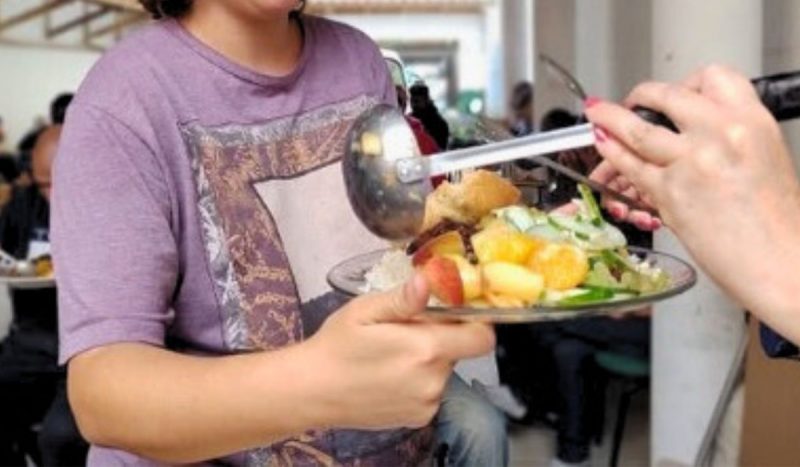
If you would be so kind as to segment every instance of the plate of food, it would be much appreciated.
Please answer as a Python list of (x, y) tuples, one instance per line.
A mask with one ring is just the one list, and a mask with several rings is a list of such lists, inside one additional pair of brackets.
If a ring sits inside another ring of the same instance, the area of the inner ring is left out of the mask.
[(16, 289), (34, 289), (55, 287), (55, 281), (52, 260), (50, 255), (43, 255), (34, 259), (26, 261), (9, 260), (5, 259), (0, 267), (0, 283)]
[(572, 212), (547, 213), (519, 204), (519, 193), (513, 185), (492, 173), (479, 171), (466, 175), (460, 184), (443, 184), (428, 197), (421, 233), (408, 244), (371, 252), (351, 258), (335, 266), (326, 277), (334, 289), (353, 296), (393, 288), (403, 283), (418, 269), (427, 278), (432, 296), (427, 313), (446, 319), (504, 322), (528, 322), (562, 320), (595, 315), (619, 314), (639, 310), (651, 304), (677, 295), (691, 288), (696, 282), (696, 272), (688, 262), (671, 255), (629, 245), (621, 231), (604, 220), (595, 198), (587, 187), (580, 186), (581, 199), (574, 201)]

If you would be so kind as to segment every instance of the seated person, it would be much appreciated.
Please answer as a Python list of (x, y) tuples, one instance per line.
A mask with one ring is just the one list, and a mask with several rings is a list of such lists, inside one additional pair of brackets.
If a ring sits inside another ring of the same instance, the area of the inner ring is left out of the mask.
[(422, 82), (416, 82), (409, 88), (410, 100), (410, 105), (412, 110), (411, 115), (420, 121), (428, 134), (434, 139), (438, 147), (442, 149), (447, 149), (450, 136), (450, 130), (447, 121), (443, 118), (436, 105), (431, 98), (428, 86)]
[[(539, 323), (528, 326), (510, 326), (498, 328), (498, 342), (504, 349), (500, 363), (502, 379), (512, 387), (529, 410), (522, 422), (541, 420), (554, 426), (558, 432), (555, 465), (587, 465), (590, 451), (590, 408), (587, 404), (591, 392), (599, 383), (592, 359), (597, 351), (608, 350), (636, 357), (649, 358), (650, 320), (648, 316), (635, 316), (621, 319), (602, 317), (550, 323)], [(577, 192), (577, 182), (556, 172), (550, 176), (555, 185), (544, 198), (540, 207), (550, 209), (560, 206), (579, 196)], [(558, 162), (586, 175), (601, 161), (594, 147), (560, 152), (555, 157)], [(546, 114), (540, 126), (544, 132), (574, 125), (580, 120), (577, 116), (561, 109), (554, 109)], [(642, 231), (626, 223), (614, 223), (625, 235), (630, 245), (648, 248), (652, 248), (652, 233)]]
[[(432, 137), (428, 133), (420, 120), (406, 113), (408, 98), (407, 92), (405, 88), (399, 85), (395, 87), (398, 101), (398, 105), (413, 133), (417, 142), (421, 154), (426, 156), (440, 152), (440, 148)], [(439, 175), (431, 178), (432, 185), (435, 188), (447, 178), (443, 175)]]
[[(56, 290), (52, 288), (25, 290), (10, 289), (13, 315), (9, 336), (3, 341), (0, 351), (0, 411), (3, 415), (0, 425), (0, 465), (25, 465), (24, 454), (30, 454), (42, 465), (84, 465), (88, 446), (80, 436), (67, 401), (65, 384), (66, 376), (65, 370), (57, 364), (58, 344)], [(19, 259), (29, 259), (49, 253), (49, 225), (50, 169), (61, 131), (60, 125), (46, 128), (37, 138), (32, 155), (32, 172), (33, 186), (16, 188), (0, 219), (0, 244), (4, 250)], [(38, 432), (39, 451), (25, 443), (32, 435), (34, 425), (40, 425)]]

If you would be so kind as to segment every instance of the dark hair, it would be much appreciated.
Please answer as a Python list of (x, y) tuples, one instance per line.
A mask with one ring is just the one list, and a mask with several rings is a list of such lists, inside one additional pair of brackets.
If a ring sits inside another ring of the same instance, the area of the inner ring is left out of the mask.
[(51, 103), (50, 109), (51, 123), (58, 125), (63, 124), (66, 115), (67, 109), (74, 96), (72, 93), (64, 93), (57, 96)]
[(577, 124), (579, 120), (579, 117), (573, 113), (561, 108), (554, 108), (547, 112), (542, 118), (540, 125), (540, 131), (548, 131), (572, 126)]
[[(166, 17), (175, 18), (181, 17), (188, 12), (192, 4), (192, 0), (139, 0), (144, 9), (150, 13), (154, 19), (158, 19)], [(306, 0), (300, 0), (298, 8), (294, 9), (294, 14), (302, 13), (306, 5)]]
[(191, 6), (193, 0), (139, 0), (144, 9), (150, 13), (153, 18), (157, 19), (167, 17), (177, 18), (185, 14)]
[(430, 98), (429, 88), (425, 83), (421, 81), (417, 81), (409, 88), (409, 92), (410, 96), (419, 97)]
[(511, 98), (511, 107), (515, 110), (520, 110), (529, 105), (533, 102), (533, 86), (530, 82), (524, 81), (522, 82), (518, 82), (513, 88)]

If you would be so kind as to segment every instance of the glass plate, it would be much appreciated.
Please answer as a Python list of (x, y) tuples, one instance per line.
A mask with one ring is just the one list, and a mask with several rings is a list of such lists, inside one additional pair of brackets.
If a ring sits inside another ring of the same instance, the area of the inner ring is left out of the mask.
[(11, 288), (18, 289), (38, 289), (55, 287), (55, 278), (51, 276), (47, 277), (10, 276), (6, 276), (0, 275), (0, 286), (5, 285)]
[[(507, 323), (569, 320), (588, 316), (617, 315), (639, 310), (648, 305), (677, 295), (691, 288), (696, 283), (696, 272), (690, 264), (672, 255), (636, 247), (629, 247), (628, 250), (666, 272), (670, 277), (670, 282), (667, 288), (659, 292), (621, 300), (590, 303), (567, 307), (562, 306), (538, 305), (525, 308), (484, 308), (432, 306), (428, 308), (428, 314), (448, 320), (472, 320)], [(336, 290), (352, 296), (363, 294), (365, 289), (365, 274), (391, 249), (382, 249), (354, 257), (335, 266), (327, 275), (327, 281)]]

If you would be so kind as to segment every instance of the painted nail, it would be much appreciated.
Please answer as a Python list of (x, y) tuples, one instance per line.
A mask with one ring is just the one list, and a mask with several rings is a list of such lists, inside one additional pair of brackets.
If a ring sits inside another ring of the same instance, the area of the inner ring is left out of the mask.
[(608, 140), (608, 136), (605, 130), (599, 127), (595, 127), (594, 130), (595, 137), (597, 142), (599, 143), (603, 143), (607, 141)]
[(609, 207), (609, 211), (612, 216), (613, 217), (617, 219), (623, 217), (623, 209), (621, 206), (617, 205), (613, 205)]
[(602, 100), (602, 99), (592, 96), (588, 96), (584, 101), (584, 107), (588, 109), (589, 108), (603, 101)]

